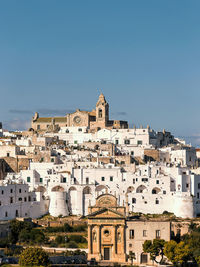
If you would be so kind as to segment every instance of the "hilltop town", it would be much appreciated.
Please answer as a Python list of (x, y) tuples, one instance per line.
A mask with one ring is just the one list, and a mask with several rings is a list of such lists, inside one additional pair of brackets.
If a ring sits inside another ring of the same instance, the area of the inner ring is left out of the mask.
[[(86, 251), (90, 261), (94, 259), (99, 263), (114, 263), (127, 264), (131, 262), (135, 264), (152, 264), (152, 258), (144, 250), (143, 243), (147, 240), (162, 239), (169, 242), (173, 236), (187, 234), (190, 226), (194, 222), (199, 225), (198, 217), (200, 216), (200, 151), (164, 129), (160, 131), (153, 130), (150, 125), (130, 128), (127, 121), (109, 120), (109, 105), (104, 95), (100, 94), (94, 110), (86, 111), (78, 109), (73, 113), (67, 114), (62, 117), (41, 117), (37, 111), (30, 121), (30, 128), (25, 131), (5, 131), (1, 123), (0, 137), (0, 237), (5, 238), (9, 233), (9, 224), (12, 219), (25, 220), (31, 220), (35, 223), (47, 227), (59, 220), (61, 225), (67, 222), (72, 225), (77, 221), (81, 222), (88, 227)], [(133, 253), (134, 257), (129, 257)]]

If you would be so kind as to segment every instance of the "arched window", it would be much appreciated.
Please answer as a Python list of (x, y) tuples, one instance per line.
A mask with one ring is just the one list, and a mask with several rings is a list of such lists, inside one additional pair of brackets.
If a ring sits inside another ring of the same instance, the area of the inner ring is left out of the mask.
[(98, 117), (101, 118), (102, 118), (102, 109), (99, 109), (98, 112)]

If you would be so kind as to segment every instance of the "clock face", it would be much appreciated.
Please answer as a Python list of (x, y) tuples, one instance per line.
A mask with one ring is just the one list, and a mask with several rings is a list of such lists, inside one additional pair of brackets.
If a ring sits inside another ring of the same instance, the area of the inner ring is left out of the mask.
[(79, 116), (75, 116), (77, 117), (74, 117), (74, 121), (77, 125), (78, 124), (81, 122), (81, 118)]

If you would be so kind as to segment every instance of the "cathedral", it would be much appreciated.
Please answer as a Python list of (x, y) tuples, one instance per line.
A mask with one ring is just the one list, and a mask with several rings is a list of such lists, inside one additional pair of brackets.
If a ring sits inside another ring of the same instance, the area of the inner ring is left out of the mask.
[(103, 128), (112, 129), (128, 128), (128, 124), (127, 121), (113, 120), (109, 120), (109, 105), (106, 100), (104, 95), (101, 93), (98, 100), (96, 104), (96, 108), (91, 111), (83, 111), (78, 109), (73, 113), (67, 114), (63, 117), (39, 117), (39, 114), (36, 112), (32, 120), (31, 125), (31, 130), (39, 132), (46, 131), (58, 131), (62, 127), (86, 127), (92, 132), (98, 131)]

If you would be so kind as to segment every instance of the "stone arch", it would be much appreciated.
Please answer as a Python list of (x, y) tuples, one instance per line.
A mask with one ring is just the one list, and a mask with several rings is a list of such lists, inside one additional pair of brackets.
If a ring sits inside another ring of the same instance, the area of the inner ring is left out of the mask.
[(42, 192), (42, 193), (46, 192), (46, 188), (43, 186), (38, 186), (35, 191), (36, 192)]
[(76, 191), (77, 190), (76, 187), (73, 186), (69, 188), (69, 191)]
[(132, 193), (133, 192), (135, 188), (133, 186), (129, 186), (127, 189), (127, 193)]
[(157, 194), (161, 192), (161, 189), (157, 187), (154, 187), (152, 190), (152, 194)]
[(59, 185), (58, 185), (54, 187), (53, 187), (51, 191), (54, 192), (64, 192), (64, 188)]
[(96, 192), (99, 193), (106, 193), (107, 189), (108, 190), (106, 186), (104, 185), (98, 185), (95, 189)]
[(137, 193), (142, 193), (146, 191), (147, 191), (147, 187), (143, 186), (145, 185), (141, 185), (137, 187), (136, 192)]
[(86, 186), (83, 190), (83, 194), (91, 194), (91, 188), (88, 186)]

